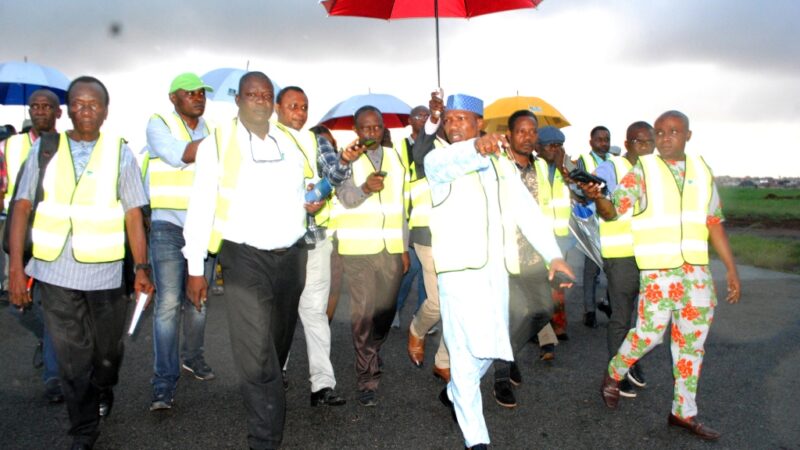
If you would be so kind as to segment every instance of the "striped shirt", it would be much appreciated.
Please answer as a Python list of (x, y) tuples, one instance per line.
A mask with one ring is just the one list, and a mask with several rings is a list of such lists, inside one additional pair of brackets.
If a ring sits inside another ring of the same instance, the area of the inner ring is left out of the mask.
[[(48, 262), (32, 258), (26, 268), (26, 273), (37, 280), (65, 288), (86, 291), (119, 288), (122, 284), (122, 274), (123, 264), (122, 260), (108, 263), (80, 263), (73, 258), (71, 232), (67, 239), (64, 249), (56, 260)], [(127, 145), (123, 145), (120, 161), (120, 172), (118, 182), (118, 194), (125, 211), (148, 204), (141, 178), (141, 172), (131, 151)], [(35, 197), (39, 174), (38, 157), (40, 140), (32, 146), (29, 156), (24, 164), (24, 173), (16, 190), (16, 199), (25, 199), (32, 202)], [(68, 139), (75, 171), (76, 180), (83, 173), (96, 142), (80, 142)]]

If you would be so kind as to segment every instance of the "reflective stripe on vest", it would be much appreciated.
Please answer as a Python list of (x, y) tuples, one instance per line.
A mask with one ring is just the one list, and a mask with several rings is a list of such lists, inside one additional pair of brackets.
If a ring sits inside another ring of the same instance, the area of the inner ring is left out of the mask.
[[(611, 221), (606, 221), (600, 218), (599, 226), (602, 258), (615, 258), (630, 257), (634, 255), (633, 246), (633, 236), (631, 230), (631, 220), (633, 213), (632, 208), (623, 215)], [(629, 171), (632, 167), (631, 163), (624, 157), (614, 156), (610, 156), (609, 160), (613, 164), (617, 184)]]
[[(432, 251), (436, 273), (442, 273), (482, 268), (488, 263), (489, 245), (488, 205), (489, 201), (485, 189), (477, 172), (472, 172), (451, 182), (449, 193), (443, 202), (433, 206), (430, 219), (430, 226), (432, 238)], [(491, 158), (493, 171), (498, 188), (499, 207), (502, 219), (504, 256), (507, 271), (512, 274), (520, 274), (519, 258), (516, 234), (516, 224), (513, 219), (512, 204), (507, 180), (519, 176), (515, 166), (506, 158)]]
[(713, 186), (713, 177), (704, 160), (698, 156), (686, 155), (686, 170), (682, 193), (680, 191), (670, 170), (662, 159), (655, 154), (640, 157), (644, 175), (646, 202), (645, 210), (634, 212), (631, 226), (634, 239), (634, 252), (639, 269), (667, 269), (680, 267), (684, 262), (697, 265), (708, 265), (708, 228), (706, 222)]
[[(168, 209), (183, 210), (187, 209), (194, 177), (194, 164), (190, 164), (183, 168), (172, 167), (161, 159), (151, 154), (147, 165), (149, 172), (149, 191), (151, 208), (158, 209)], [(151, 119), (159, 119), (166, 125), (175, 139), (188, 143), (193, 141), (185, 123), (176, 112), (168, 114), (154, 114)], [(205, 130), (208, 135), (207, 125)]]
[(343, 255), (367, 255), (376, 254), (385, 249), (391, 254), (398, 254), (406, 251), (403, 244), (403, 224), (408, 186), (407, 172), (402, 164), (402, 160), (396, 149), (384, 146), (380, 170), (375, 168), (366, 153), (361, 155), (352, 165), (352, 178), (355, 186), (361, 186), (370, 174), (378, 170), (387, 172), (384, 182), (384, 189), (371, 195), (358, 206), (353, 208), (344, 208), (341, 204), (336, 216), (336, 232), (339, 243), (338, 252)]
[[(410, 228), (428, 227), (429, 225), (432, 202), (430, 188), (426, 178), (411, 179), (409, 197), (410, 195), (411, 209), (409, 224)], [(441, 148), (443, 146), (439, 139), (434, 139), (434, 148)]]
[[(304, 170), (304, 175), (307, 180), (317, 183), (321, 177), (319, 173), (317, 160), (319, 155), (317, 138), (313, 132), (309, 131), (307, 133), (312, 144), (310, 146), (308, 140), (303, 140), (294, 133), (298, 132), (276, 121), (273, 124), (295, 143), (302, 152), (305, 159)], [(319, 226), (326, 227), (330, 220), (331, 202), (329, 198), (323, 207), (314, 215), (315, 223)]]
[(4, 200), (4, 210), (7, 210), (9, 203), (13, 199), (15, 192), (15, 185), (18, 174), (29, 153), (32, 143), (30, 133), (26, 133), (23, 135), (13, 135), (6, 140), (5, 149), (5, 155), (7, 171), (7, 191)]
[(538, 189), (538, 201), (543, 215), (552, 221), (554, 234), (557, 236), (566, 236), (570, 233), (568, 225), (571, 213), (570, 205), (570, 196), (568, 187), (563, 181), (561, 173), (556, 169), (552, 186), (549, 181), (549, 170), (547, 162), (540, 158), (536, 158), (534, 164), (536, 169)]
[(119, 166), (123, 140), (118, 138), (106, 138), (101, 134), (97, 141), (84, 170), (76, 185), (75, 174), (70, 146), (66, 133), (62, 133), (58, 151), (46, 168), (43, 180), (44, 196), (37, 208), (32, 230), (33, 257), (46, 261), (54, 261), (62, 252), (71, 232), (74, 259), (83, 263), (100, 263), (122, 260), (125, 252), (124, 244), (125, 214), (118, 196)]

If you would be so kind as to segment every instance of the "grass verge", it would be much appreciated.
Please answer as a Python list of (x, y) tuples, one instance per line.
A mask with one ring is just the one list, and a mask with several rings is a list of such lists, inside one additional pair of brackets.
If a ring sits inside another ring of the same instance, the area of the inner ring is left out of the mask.
[(737, 263), (790, 273), (800, 274), (800, 240), (788, 238), (780, 238), (764, 237), (738, 233), (729, 235), (730, 243)]

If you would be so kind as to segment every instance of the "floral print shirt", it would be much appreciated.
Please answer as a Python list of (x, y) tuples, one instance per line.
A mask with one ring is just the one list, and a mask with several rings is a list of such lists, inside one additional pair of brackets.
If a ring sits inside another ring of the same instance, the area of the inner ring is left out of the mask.
[[(640, 299), (653, 303), (658, 303), (660, 309), (670, 310), (683, 309), (683, 313), (690, 314), (697, 307), (716, 306), (717, 299), (709, 265), (694, 265), (686, 263), (682, 267), (673, 269), (642, 270), (640, 277)], [(613, 194), (612, 199), (618, 215), (624, 214), (638, 202), (640, 210), (646, 208), (646, 187), (641, 163), (637, 163), (620, 182)], [(716, 185), (714, 182), (706, 221), (708, 225), (717, 224), (724, 220), (721, 207), (721, 202)], [(685, 175), (685, 161), (664, 160), (673, 176), (679, 189), (682, 188)]]

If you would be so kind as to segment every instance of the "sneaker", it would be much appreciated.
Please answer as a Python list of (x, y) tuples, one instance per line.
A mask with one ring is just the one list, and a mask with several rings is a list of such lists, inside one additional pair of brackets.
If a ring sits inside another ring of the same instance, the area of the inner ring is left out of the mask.
[(59, 378), (52, 378), (45, 383), (45, 392), (44, 396), (50, 404), (56, 404), (64, 402), (64, 397)]
[(185, 370), (193, 374), (195, 378), (199, 380), (206, 381), (212, 380), (216, 377), (212, 369), (205, 363), (204, 359), (200, 358), (190, 362), (188, 361), (183, 362), (182, 367)]
[(359, 392), (358, 397), (358, 401), (361, 406), (368, 407), (373, 407), (377, 405), (377, 399), (376, 392), (372, 390), (364, 390)]
[(550, 361), (554, 360), (555, 356), (555, 344), (546, 344), (540, 348), (540, 360), (545, 361)]
[(437, 333), (439, 330), (438, 325), (434, 325), (434, 326), (430, 328), (426, 334), (428, 335), (432, 335)]
[(519, 386), (522, 382), (522, 378), (521, 373), (518, 366), (516, 362), (511, 362), (509, 372), (509, 378), (511, 382), (514, 386)]
[(511, 383), (509, 380), (500, 380), (495, 382), (494, 387), (494, 395), (497, 403), (502, 406), (508, 408), (514, 408), (517, 404), (513, 391)]
[(150, 408), (150, 411), (167, 410), (172, 408), (174, 399), (171, 390), (164, 388), (156, 388), (153, 393), (153, 397)]
[(637, 394), (632, 385), (627, 379), (624, 379), (620, 382), (619, 389), (620, 396), (628, 398), (636, 398)]
[(99, 417), (104, 419), (109, 417), (111, 413), (113, 407), (114, 401), (114, 394), (112, 388), (103, 388), (99, 390), (98, 399), (98, 413)]
[(634, 385), (638, 387), (643, 388), (646, 386), (646, 382), (643, 373), (642, 369), (637, 365), (639, 364), (634, 364), (629, 370), (627, 374), (627, 379)]

